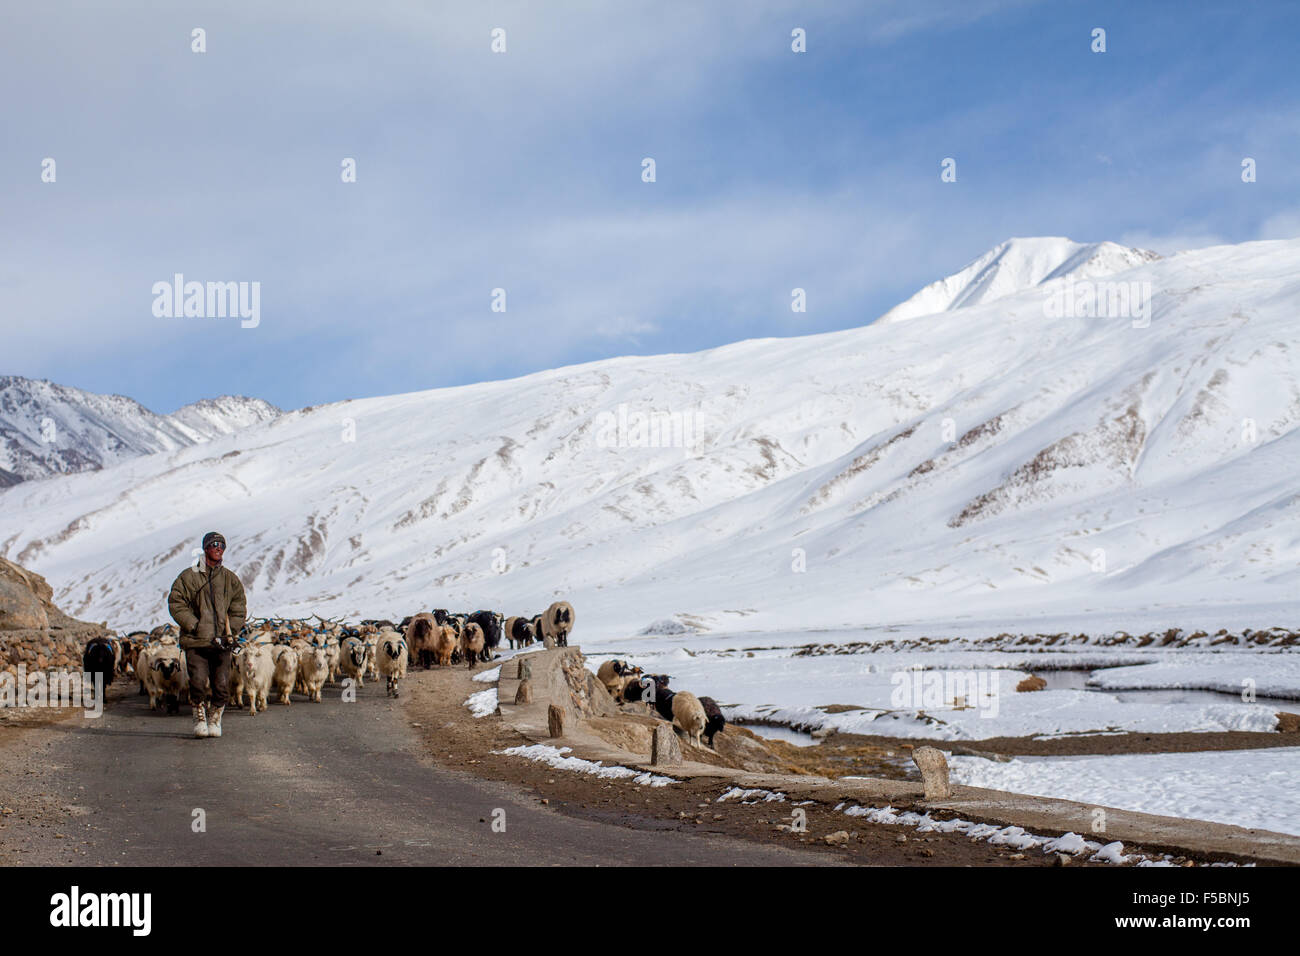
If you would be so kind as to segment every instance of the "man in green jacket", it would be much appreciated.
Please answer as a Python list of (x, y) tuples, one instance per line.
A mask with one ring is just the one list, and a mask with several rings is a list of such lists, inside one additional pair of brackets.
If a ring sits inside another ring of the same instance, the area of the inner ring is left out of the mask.
[(195, 737), (220, 737), (222, 713), (229, 699), (229, 684), (234, 638), (244, 625), (247, 609), (244, 588), (238, 577), (222, 564), (226, 543), (219, 532), (208, 532), (202, 540), (204, 559), (202, 565), (188, 567), (174, 580), (169, 597), (169, 612), (180, 628), (179, 644), (185, 652)]

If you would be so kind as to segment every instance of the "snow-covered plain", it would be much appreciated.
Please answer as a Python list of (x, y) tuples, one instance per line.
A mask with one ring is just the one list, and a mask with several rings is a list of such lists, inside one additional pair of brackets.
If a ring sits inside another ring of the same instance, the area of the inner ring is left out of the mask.
[(1035, 795), (1053, 797), (1168, 816), (1213, 821), (1300, 835), (1300, 748), (1269, 749), (1205, 753), (1144, 754), (1034, 759), (1018, 758), (1004, 764), (975, 757), (956, 756), (950, 759), (952, 778), (957, 783)]
[[(1035, 654), (962, 649), (800, 657), (797, 645), (745, 649), (744, 635), (733, 635), (730, 648), (702, 647), (698, 638), (661, 638), (677, 646), (648, 651), (634, 648), (589, 654), (593, 666), (614, 655), (650, 673), (669, 674), (672, 687), (715, 698), (729, 719), (770, 721), (806, 730), (831, 729), (848, 733), (961, 740), (1091, 732), (1275, 731), (1279, 706), (1300, 713), (1300, 654), (1241, 650), (1209, 654), (1179, 650), (1042, 652)], [(1116, 668), (1128, 676), (1104, 684), (1110, 689), (1178, 686), (1169, 675), (1182, 673), (1177, 657), (1184, 652), (1199, 658), (1192, 667), (1198, 673), (1217, 672), (1220, 683), (1234, 691), (1218, 700), (1180, 704), (1128, 694), (1122, 702), (1112, 692), (1069, 689), (1016, 693), (1016, 684), (1030, 674), (1063, 667), (1094, 667), (1092, 681), (1108, 681), (1109, 663), (1151, 662)], [(1296, 701), (1243, 702), (1241, 679), (1256, 679), (1273, 694)], [(860, 708), (831, 714), (822, 709), (830, 704)]]

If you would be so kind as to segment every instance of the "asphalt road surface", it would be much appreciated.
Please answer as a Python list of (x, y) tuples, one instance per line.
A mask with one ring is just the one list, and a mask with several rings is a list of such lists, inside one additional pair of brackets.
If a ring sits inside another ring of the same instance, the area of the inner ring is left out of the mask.
[[(276, 705), (256, 718), (227, 710), (221, 740), (194, 739), (188, 706), (176, 717), (149, 712), (146, 698), (134, 696), (134, 682), (126, 696), (116, 686), (105, 715), (96, 721), (76, 717), (37, 731), (41, 741), (27, 778), (76, 811), (62, 827), (42, 827), (39, 850), (31, 849), (32, 833), (10, 828), (0, 833), (29, 847), (18, 859), (35, 863), (71, 859), (89, 865), (191, 864), (244, 865), (622, 865), (626, 864), (748, 866), (827, 864), (827, 857), (801, 850), (765, 846), (725, 837), (647, 831), (564, 816), (511, 786), (439, 768), (424, 760), (401, 706), (366, 687), (355, 704), (327, 696), (322, 704)], [(492, 830), (497, 811), (504, 811), (505, 832)], [(62, 829), (65, 838), (54, 843), (50, 829)]]

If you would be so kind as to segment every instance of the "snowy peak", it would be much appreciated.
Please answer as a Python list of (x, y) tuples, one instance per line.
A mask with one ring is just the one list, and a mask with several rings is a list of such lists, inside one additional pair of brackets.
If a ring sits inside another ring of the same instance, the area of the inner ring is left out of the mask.
[(1061, 277), (1088, 278), (1106, 276), (1146, 264), (1161, 257), (1154, 252), (1123, 246), (1109, 241), (1087, 244), (1060, 237), (1012, 238), (993, 248), (954, 274), (930, 284), (879, 318), (879, 323), (896, 323), (922, 316), (988, 303)]
[(279, 410), (265, 401), (237, 396), (224, 396), (188, 405), (168, 416), (158, 415), (126, 396), (98, 394), (44, 380), (33, 380), (18, 376), (0, 376), (0, 488), (28, 480), (100, 469), (142, 455), (176, 450), (205, 442), (280, 414)]
[(271, 420), (281, 414), (281, 409), (261, 399), (225, 395), (214, 399), (204, 399), (182, 407), (167, 417), (178, 426), (189, 429), (198, 436), (197, 441), (206, 441), (258, 423)]

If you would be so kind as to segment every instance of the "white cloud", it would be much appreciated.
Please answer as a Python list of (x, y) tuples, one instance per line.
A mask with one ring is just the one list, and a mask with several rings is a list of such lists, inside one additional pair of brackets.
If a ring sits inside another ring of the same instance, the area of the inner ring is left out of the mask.
[(1295, 208), (1274, 214), (1264, 221), (1259, 230), (1258, 239), (1290, 239), (1300, 237), (1300, 208)]
[(636, 345), (640, 345), (640, 336), (656, 333), (660, 331), (660, 326), (655, 322), (636, 318), (632, 316), (622, 315), (598, 322), (594, 325), (592, 330), (595, 335), (602, 338), (627, 340)]
[(1163, 256), (1169, 256), (1181, 251), (1196, 249), (1225, 244), (1228, 240), (1202, 227), (1194, 227), (1189, 229), (1163, 233), (1158, 233), (1146, 230), (1138, 230), (1123, 233), (1116, 241), (1123, 245), (1155, 251)]

